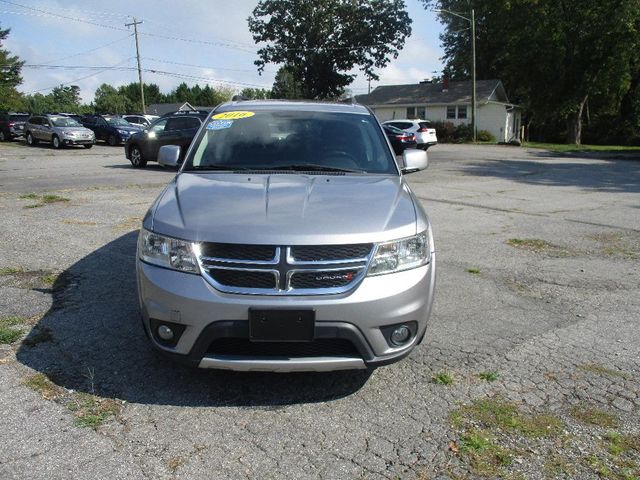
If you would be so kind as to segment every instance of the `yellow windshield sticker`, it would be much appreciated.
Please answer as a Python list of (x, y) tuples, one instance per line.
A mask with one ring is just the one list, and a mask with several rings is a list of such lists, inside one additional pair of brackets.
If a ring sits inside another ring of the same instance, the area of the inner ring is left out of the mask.
[(254, 116), (255, 113), (250, 111), (231, 111), (229, 112), (225, 112), (214, 115), (212, 118), (216, 120), (235, 120)]

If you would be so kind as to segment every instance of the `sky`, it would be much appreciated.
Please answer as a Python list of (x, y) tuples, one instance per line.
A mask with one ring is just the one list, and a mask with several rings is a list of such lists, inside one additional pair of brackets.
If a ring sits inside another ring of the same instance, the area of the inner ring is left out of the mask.
[[(3, 46), (31, 65), (41, 66), (23, 68), (23, 83), (18, 89), (25, 93), (49, 93), (52, 88), (62, 83), (80, 86), (83, 101), (90, 102), (97, 87), (104, 82), (117, 86), (137, 81), (136, 53), (132, 27), (124, 27), (135, 18), (143, 23), (138, 26), (142, 68), (155, 71), (143, 73), (143, 81), (157, 83), (163, 92), (168, 92), (180, 83), (230, 87), (238, 92), (245, 87), (271, 88), (278, 65), (267, 65), (263, 74), (259, 75), (254, 64), (258, 49), (248, 29), (247, 20), (258, 1), (252, 0), (131, 0), (27, 0), (0, 0), (0, 27), (12, 29)], [(434, 13), (426, 11), (419, 0), (406, 0), (413, 31), (397, 59), (392, 59), (385, 69), (378, 71), (380, 80), (371, 84), (372, 89), (379, 85), (417, 82), (440, 72), (442, 68), (439, 33), (443, 30)], [(367, 78), (360, 72), (350, 88), (354, 94), (367, 93)], [(114, 67), (107, 69), (68, 68), (79, 67)]]

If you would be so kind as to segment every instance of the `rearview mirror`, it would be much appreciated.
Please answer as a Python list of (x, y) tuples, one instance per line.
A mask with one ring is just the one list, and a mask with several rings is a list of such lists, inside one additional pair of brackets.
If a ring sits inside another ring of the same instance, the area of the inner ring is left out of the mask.
[(179, 159), (181, 150), (179, 146), (173, 145), (165, 145), (160, 148), (158, 155), (158, 160), (157, 160), (160, 165), (171, 167), (177, 167)]
[(427, 152), (422, 150), (414, 149), (405, 149), (402, 154), (403, 162), (402, 172), (406, 174), (412, 173), (426, 169), (428, 166), (428, 159)]

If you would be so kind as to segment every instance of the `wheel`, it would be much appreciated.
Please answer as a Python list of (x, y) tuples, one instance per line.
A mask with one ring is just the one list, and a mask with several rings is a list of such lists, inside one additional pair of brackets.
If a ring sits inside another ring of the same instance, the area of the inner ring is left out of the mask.
[(31, 146), (36, 145), (38, 144), (38, 140), (37, 140), (32, 136), (31, 132), (27, 132), (26, 137), (27, 144)]
[(136, 144), (130, 148), (129, 154), (131, 163), (134, 168), (143, 168), (146, 166), (147, 162), (142, 153), (140, 149)]
[(0, 142), (3, 142), (7, 140), (7, 138), (4, 132), (0, 130)]
[(109, 135), (108, 139), (107, 140), (108, 145), (112, 146), (116, 146), (118, 142), (117, 143), (117, 139), (115, 135)]
[(93, 146), (93, 144), (85, 144), (84, 147), (86, 149), (91, 149)]
[(62, 145), (58, 136), (56, 135), (55, 134), (52, 138), (52, 144), (55, 149), (60, 149)]

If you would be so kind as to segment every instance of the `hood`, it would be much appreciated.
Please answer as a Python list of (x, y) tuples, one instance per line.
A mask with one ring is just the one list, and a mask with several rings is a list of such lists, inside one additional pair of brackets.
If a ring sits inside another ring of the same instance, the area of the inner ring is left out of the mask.
[(134, 125), (126, 126), (120, 126), (112, 125), (112, 128), (119, 130), (125, 131), (131, 134), (134, 134), (139, 132), (143, 129), (142, 128)]
[(416, 210), (410, 190), (400, 176), (339, 176), (288, 174), (260, 175), (181, 173), (169, 184), (154, 205), (151, 217), (144, 225), (161, 234), (194, 241), (259, 244), (336, 244), (377, 242), (410, 236), (416, 234)]
[(93, 131), (85, 127), (81, 126), (72, 126), (70, 127), (53, 127), (56, 129), (64, 131), (71, 131), (83, 133), (88, 133), (93, 134)]

